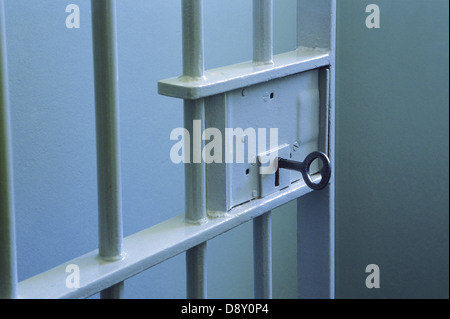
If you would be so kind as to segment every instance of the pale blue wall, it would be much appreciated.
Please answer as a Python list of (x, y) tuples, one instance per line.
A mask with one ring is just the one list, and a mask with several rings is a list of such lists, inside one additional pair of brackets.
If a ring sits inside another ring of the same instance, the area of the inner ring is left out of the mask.
[[(19, 278), (23, 280), (97, 248), (96, 156), (95, 151), (94, 103), (90, 7), (89, 0), (48, 0), (42, 1), (6, 0), (6, 7), (14, 153)], [(158, 96), (155, 83), (160, 79), (179, 75), (181, 71), (181, 1), (127, 0), (118, 2), (118, 32), (120, 75), (120, 106), (124, 231), (126, 236), (182, 213), (184, 208), (183, 166), (171, 164), (169, 153), (173, 143), (169, 139), (171, 130), (182, 125), (182, 102), (176, 99)], [(251, 1), (232, 1), (208, 0), (205, 4), (205, 43), (206, 67), (211, 68), (248, 60), (252, 57)], [(253, 297), (251, 222), (209, 242), (209, 297)], [(279, 261), (274, 264), (274, 295), (280, 297), (295, 297), (295, 211), (295, 203), (274, 213), (275, 243), (274, 255)], [(184, 254), (173, 259), (127, 281), (125, 298), (185, 298)], [(275, 5), (275, 52), (291, 51), (295, 46), (295, 1), (284, 1)], [(65, 26), (65, 7), (72, 2), (78, 4), (81, 11), (81, 28), (68, 30)]]

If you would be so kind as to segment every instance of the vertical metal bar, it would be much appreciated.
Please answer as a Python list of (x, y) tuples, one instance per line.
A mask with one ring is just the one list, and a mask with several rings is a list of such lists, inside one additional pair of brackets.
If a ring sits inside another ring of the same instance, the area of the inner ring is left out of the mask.
[[(192, 151), (190, 157), (190, 162), (185, 164), (186, 222), (201, 224), (206, 220), (206, 169), (205, 164), (201, 157), (201, 152), (204, 147), (204, 142), (201, 135), (205, 127), (205, 110), (204, 99), (191, 101), (189, 100), (184, 100), (184, 121), (185, 127), (190, 133), (191, 138), (189, 140), (192, 146)], [(200, 78), (204, 77), (203, 21), (203, 0), (182, 0), (183, 69), (183, 77)], [(186, 251), (187, 299), (201, 299), (206, 298), (207, 294), (206, 263), (206, 255), (207, 246), (206, 242)]]
[[(268, 299), (272, 298), (272, 263), (271, 240), (271, 211), (259, 217), (254, 219), (253, 224), (254, 255), (254, 295), (256, 299)], [(258, 63), (271, 64), (273, 59), (273, 0), (253, 0), (253, 62)]]
[[(334, 175), (332, 175), (329, 186), (320, 192), (313, 192), (297, 200), (298, 250), (297, 256), (298, 260), (298, 297), (315, 299), (324, 298), (334, 298), (335, 246), (334, 236), (335, 232), (335, 219), (334, 212), (335, 192)], [(335, 171), (335, 75), (336, 13), (336, 0), (317, 2), (317, 6), (314, 10), (319, 11), (330, 19), (329, 30), (323, 29), (315, 35), (313, 42), (317, 41), (330, 49), (330, 62), (329, 71), (322, 69), (320, 86), (321, 96), (321, 108), (325, 108), (327, 113), (322, 118), (321, 131), (327, 133), (323, 135), (328, 137), (328, 142), (321, 141), (322, 145), (328, 153), (332, 172)], [(297, 46), (314, 46), (311, 39), (305, 37), (308, 30), (308, 11), (307, 0), (298, 0), (297, 15)]]
[(272, 251), (271, 244), (272, 246), (271, 225), (271, 211), (258, 217), (253, 220), (253, 230), (254, 252), (254, 295), (255, 299), (272, 299)]
[[(116, 0), (91, 0), (92, 18), (94, 57), (95, 96), (96, 110), (97, 163), (98, 184), (99, 232), (99, 254), (104, 260), (113, 261), (122, 259), (122, 242), (123, 238), (121, 202), (120, 154), (119, 133), (118, 63), (116, 34)], [(112, 296), (120, 297), (122, 288), (118, 289), (121, 285), (117, 285), (110, 288), (102, 297)]]
[(123, 295), (124, 286), (124, 282), (122, 281), (117, 284), (110, 287), (100, 292), (100, 298), (103, 299), (121, 299)]
[(206, 262), (207, 246), (207, 242), (205, 242), (191, 249), (186, 252), (186, 261), (187, 269), (186, 267), (187, 283), (187, 299), (205, 299), (207, 296), (207, 271)]
[(302, 0), (297, 0), (297, 32), (296, 36), (297, 40), (297, 47), (298, 49), (301, 45), (301, 36), (300, 32), (301, 28), (301, 22), (302, 22), (300, 17), (301, 15), (301, 4)]
[(203, 0), (182, 0), (182, 28), (183, 50), (183, 75), (189, 77), (198, 78), (204, 76), (204, 59), (203, 36)]
[(333, 213), (332, 215), (333, 197), (332, 186), (328, 186), (327, 188), (319, 192), (314, 192), (302, 197), (297, 200), (298, 220), (297, 219), (298, 227), (298, 251), (297, 255), (298, 261), (298, 297), (302, 299), (328, 299), (333, 297), (333, 281), (334, 265), (332, 261), (334, 242), (332, 229), (333, 225)]
[(253, 0), (253, 62), (258, 63), (265, 63), (269, 64), (272, 63), (273, 57), (273, 0)]
[(9, 98), (6, 43), (6, 38), (4, 8), (4, 1), (0, 0), (0, 228), (0, 299), (8, 299), (17, 298), (17, 271), (16, 258), (14, 202), (13, 184), (12, 155), (9, 112)]
[(205, 222), (206, 216), (206, 170), (205, 163), (202, 159), (202, 152), (205, 142), (202, 138), (202, 133), (205, 129), (205, 110), (204, 99), (191, 101), (186, 99), (184, 102), (184, 123), (185, 127), (190, 133), (190, 138), (185, 141), (191, 144), (187, 147), (191, 147), (190, 162), (185, 164), (185, 194), (186, 220), (191, 223), (197, 224)]

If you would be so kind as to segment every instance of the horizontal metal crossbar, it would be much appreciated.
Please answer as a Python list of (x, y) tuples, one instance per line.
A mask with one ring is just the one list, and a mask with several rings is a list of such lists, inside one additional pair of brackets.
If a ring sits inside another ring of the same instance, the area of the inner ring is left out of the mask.
[(198, 99), (261, 83), (275, 79), (330, 65), (330, 59), (329, 50), (325, 49), (304, 48), (300, 47), (297, 50), (273, 56), (273, 64), (256, 64), (252, 61), (240, 63), (205, 71), (205, 76), (201, 78), (194, 78), (182, 76), (159, 81), (158, 86), (158, 93), (164, 95), (184, 99)]
[[(86, 298), (160, 263), (232, 229), (246, 222), (264, 214), (273, 209), (300, 197), (312, 191), (301, 179), (285, 189), (261, 199), (253, 200), (234, 208), (225, 217), (214, 219), (209, 219), (207, 223), (199, 225), (186, 223), (184, 214), (178, 216), (125, 238), (123, 242), (123, 251), (126, 257), (120, 261), (108, 262), (99, 257), (98, 249), (19, 283), (19, 298), (36, 299)], [(66, 266), (76, 264), (80, 270), (80, 288), (67, 288), (66, 283), (67, 277)], [(313, 175), (314, 183), (320, 179), (320, 175)]]

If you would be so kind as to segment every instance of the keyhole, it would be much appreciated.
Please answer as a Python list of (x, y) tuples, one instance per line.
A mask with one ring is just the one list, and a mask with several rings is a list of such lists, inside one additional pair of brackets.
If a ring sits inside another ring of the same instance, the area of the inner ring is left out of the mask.
[(280, 180), (279, 168), (278, 168), (275, 173), (275, 187), (278, 187), (280, 184), (279, 178)]

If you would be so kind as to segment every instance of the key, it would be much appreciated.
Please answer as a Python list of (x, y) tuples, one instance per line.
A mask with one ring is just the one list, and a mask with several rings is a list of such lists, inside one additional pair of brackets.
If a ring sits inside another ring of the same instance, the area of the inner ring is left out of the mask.
[[(278, 169), (285, 169), (299, 171), (302, 175), (305, 182), (310, 188), (317, 191), (324, 189), (328, 185), (331, 175), (331, 168), (330, 161), (327, 155), (322, 152), (316, 151), (308, 155), (303, 162), (300, 162), (282, 158), (278, 157)], [(322, 168), (320, 169), (321, 179), (319, 183), (314, 183), (311, 177), (310, 170), (311, 164), (317, 159), (321, 160), (322, 164)]]

